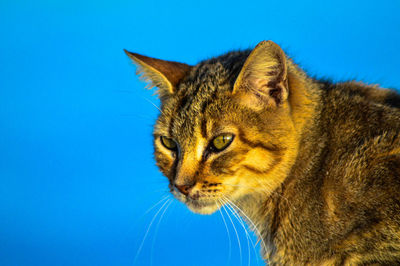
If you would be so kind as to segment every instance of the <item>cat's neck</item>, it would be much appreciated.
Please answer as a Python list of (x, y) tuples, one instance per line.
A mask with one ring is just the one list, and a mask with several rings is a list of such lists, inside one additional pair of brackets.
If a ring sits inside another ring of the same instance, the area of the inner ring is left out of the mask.
[(294, 125), (300, 138), (305, 133), (313, 128), (313, 122), (318, 114), (320, 107), (321, 92), (319, 83), (308, 77), (306, 73), (290, 60), (288, 60), (288, 82), (290, 93), (289, 91), (288, 101), (291, 109), (291, 113)]
[[(307, 174), (307, 170), (323, 148), (323, 142), (317, 148), (314, 141), (320, 137), (318, 122), (321, 108), (321, 90), (319, 84), (311, 79), (300, 69), (293, 63), (289, 61), (288, 81), (290, 89), (290, 93), (288, 99), (290, 111), (296, 133), (296, 153), (290, 160), (290, 164), (287, 175), (277, 187), (272, 191), (265, 191), (265, 193), (251, 193), (240, 199), (236, 202), (237, 208), (240, 208), (240, 215), (246, 220), (249, 226), (261, 240), (262, 248), (264, 252), (274, 252), (273, 240), (275, 227), (278, 226), (276, 221), (277, 217), (288, 211), (292, 207), (290, 201), (285, 192), (289, 188), (295, 185), (296, 179)], [(269, 257), (268, 253), (263, 255)]]

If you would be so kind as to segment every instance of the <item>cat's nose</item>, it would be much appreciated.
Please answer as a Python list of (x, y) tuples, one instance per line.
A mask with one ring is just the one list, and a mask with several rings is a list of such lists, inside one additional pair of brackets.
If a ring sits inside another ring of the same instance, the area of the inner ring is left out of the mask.
[(193, 183), (189, 184), (179, 185), (175, 184), (175, 186), (180, 192), (186, 196), (190, 193), (190, 190), (194, 187), (195, 183)]

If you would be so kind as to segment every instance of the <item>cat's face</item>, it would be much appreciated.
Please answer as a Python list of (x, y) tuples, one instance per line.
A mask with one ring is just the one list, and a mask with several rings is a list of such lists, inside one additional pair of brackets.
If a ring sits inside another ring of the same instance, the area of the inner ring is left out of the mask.
[[(178, 66), (181, 72), (175, 69), (173, 78), (158, 66), (164, 61), (146, 61), (153, 69), (142, 69), (147, 77), (164, 90), (160, 93), (162, 102), (161, 113), (154, 128), (154, 140), (155, 156), (158, 167), (168, 179), (171, 193), (195, 212), (205, 214), (213, 213), (222, 205), (253, 193), (269, 193), (281, 182), (290, 156), (293, 152), (294, 130), (286, 100), (288, 96), (285, 64), (281, 62), (281, 49), (271, 52), (270, 49), (278, 49), (275, 44), (264, 43), (256, 47), (251, 54), (244, 52), (233, 53), (214, 59), (205, 61), (194, 67), (168, 62), (168, 70)], [(156, 80), (153, 73), (147, 72), (154, 69), (165, 74)], [(139, 65), (143, 66), (146, 58), (141, 57)], [(136, 54), (130, 54), (134, 61), (138, 60)], [(259, 72), (264, 70), (264, 74), (260, 76)], [(264, 57), (259, 52), (267, 53)]]
[[(195, 104), (190, 104), (186, 107), (179, 105), (180, 99), (175, 99), (163, 108), (163, 112), (160, 116), (155, 127), (154, 136), (155, 158), (160, 169), (170, 182), (169, 186), (174, 196), (186, 204), (192, 211), (202, 213), (212, 213), (228, 200), (234, 200), (246, 194), (264, 191), (275, 187), (273, 175), (275, 171), (279, 170), (278, 166), (281, 162), (286, 148), (279, 143), (272, 134), (276, 130), (268, 130), (271, 124), (276, 125), (280, 123), (272, 113), (268, 123), (262, 119), (268, 115), (261, 115), (250, 109), (246, 109), (228, 94), (224, 96), (220, 95), (214, 100), (210, 98), (203, 110), (197, 108)], [(281, 128), (280, 134), (291, 134), (289, 129)], [(270, 173), (271, 179), (264, 179)]]

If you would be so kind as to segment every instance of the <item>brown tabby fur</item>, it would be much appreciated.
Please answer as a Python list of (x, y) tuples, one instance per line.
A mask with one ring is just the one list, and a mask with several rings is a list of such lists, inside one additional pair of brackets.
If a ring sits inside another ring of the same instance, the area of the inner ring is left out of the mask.
[[(254, 50), (236, 51), (201, 62), (195, 66), (160, 60), (126, 52), (139, 67), (139, 71), (158, 88), (162, 103), (160, 115), (154, 129), (155, 158), (160, 169), (169, 180), (171, 192), (194, 212), (206, 214), (215, 212), (223, 204), (229, 204), (241, 209), (240, 213), (262, 241), (262, 251), (265, 261), (272, 265), (400, 265), (400, 137), (400, 97), (393, 91), (355, 82), (332, 83), (310, 78), (285, 55), (278, 45), (269, 41), (260, 43)], [(213, 138), (223, 133), (231, 133), (235, 138), (228, 148), (220, 152), (210, 152), (208, 148)], [(179, 146), (177, 153), (162, 146), (160, 135), (172, 138)], [(183, 186), (189, 187), (187, 195), (177, 188)]]

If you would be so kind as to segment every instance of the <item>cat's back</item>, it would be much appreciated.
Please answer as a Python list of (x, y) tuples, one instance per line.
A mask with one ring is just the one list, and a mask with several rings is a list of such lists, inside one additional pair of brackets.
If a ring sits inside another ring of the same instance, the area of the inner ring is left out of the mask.
[[(309, 230), (321, 233), (313, 238), (317, 244), (310, 258), (315, 252), (340, 254), (330, 265), (356, 265), (363, 262), (378, 262), (378, 257), (386, 258), (388, 262), (394, 262), (399, 258), (400, 246), (400, 104), (399, 96), (393, 91), (350, 82), (335, 84), (326, 83), (322, 93), (320, 114), (318, 121), (319, 138), (315, 139), (325, 148), (314, 159), (313, 168), (308, 176), (300, 179), (290, 192), (295, 199), (298, 194), (307, 195), (308, 202), (305, 206), (312, 206), (319, 214), (319, 219), (311, 221)], [(301, 224), (302, 213), (294, 209), (292, 216)], [(316, 153), (317, 142), (309, 152)], [(329, 251), (323, 250), (317, 247), (328, 247)], [(297, 206), (304, 206), (297, 202)]]

